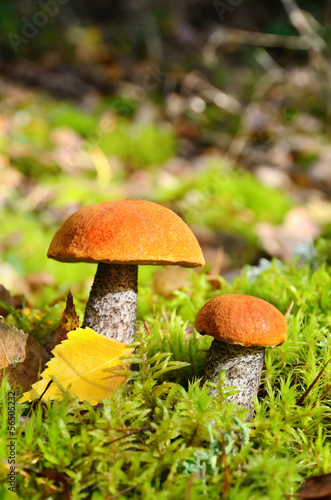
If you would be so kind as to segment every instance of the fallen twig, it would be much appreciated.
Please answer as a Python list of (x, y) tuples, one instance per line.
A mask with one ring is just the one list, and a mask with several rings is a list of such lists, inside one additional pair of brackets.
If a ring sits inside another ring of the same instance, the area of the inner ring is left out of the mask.
[(296, 404), (297, 406), (301, 405), (313, 388), (316, 384), (319, 379), (327, 366), (331, 361), (331, 358), (330, 358), (319, 373), (315, 378), (314, 380), (307, 389), (301, 397), (297, 400)]

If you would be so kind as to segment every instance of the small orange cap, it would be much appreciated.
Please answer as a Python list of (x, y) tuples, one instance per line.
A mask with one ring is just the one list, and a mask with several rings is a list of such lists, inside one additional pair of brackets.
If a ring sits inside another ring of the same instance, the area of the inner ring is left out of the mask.
[(195, 322), (195, 326), (196, 330), (212, 336), (216, 339), (231, 344), (241, 345), (246, 347), (255, 346), (269, 346), (273, 347), (281, 344), (285, 342), (287, 335), (287, 326), (285, 318), (279, 310), (265, 300), (253, 296), (237, 294), (225, 294), (214, 298), (209, 301), (201, 308), (196, 317)]
[(201, 249), (194, 235), (190, 229), (179, 216), (169, 209), (159, 204), (142, 200), (120, 200), (118, 201), (108, 201), (84, 207), (69, 217), (62, 225), (54, 236), (48, 251), (48, 257), (63, 262), (98, 262), (122, 264), (148, 264), (152, 265), (177, 264), (186, 267), (204, 266), (205, 262)]

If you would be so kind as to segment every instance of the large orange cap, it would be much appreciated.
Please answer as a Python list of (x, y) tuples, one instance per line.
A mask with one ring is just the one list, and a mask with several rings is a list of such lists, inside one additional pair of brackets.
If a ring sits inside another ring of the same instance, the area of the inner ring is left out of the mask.
[(195, 326), (196, 330), (212, 336), (217, 340), (248, 347), (251, 346), (269, 346), (273, 347), (285, 342), (287, 335), (287, 327), (285, 318), (279, 310), (265, 300), (253, 296), (237, 294), (225, 294), (210, 300), (201, 308), (196, 317), (195, 322)]
[(62, 225), (54, 236), (48, 251), (48, 257), (63, 262), (98, 262), (124, 264), (177, 264), (186, 267), (204, 266), (205, 262), (201, 249), (193, 233), (180, 217), (169, 209), (158, 204), (142, 200), (120, 200), (118, 201), (109, 201), (84, 207), (69, 217)]

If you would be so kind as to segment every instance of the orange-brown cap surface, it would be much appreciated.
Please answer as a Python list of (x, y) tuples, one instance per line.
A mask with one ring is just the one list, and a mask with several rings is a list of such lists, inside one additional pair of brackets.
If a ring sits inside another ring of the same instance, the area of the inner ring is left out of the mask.
[(84, 207), (69, 217), (62, 225), (54, 236), (48, 251), (48, 257), (63, 262), (95, 262), (131, 264), (177, 264), (187, 267), (203, 266), (205, 262), (201, 249), (193, 233), (180, 217), (169, 209), (158, 204), (142, 200), (109, 201)]
[(287, 334), (287, 327), (285, 318), (279, 310), (265, 300), (251, 296), (238, 294), (225, 294), (210, 300), (201, 308), (196, 317), (195, 322), (195, 327), (197, 331), (213, 336), (217, 340), (248, 347), (251, 346), (269, 346), (273, 347), (285, 342)]

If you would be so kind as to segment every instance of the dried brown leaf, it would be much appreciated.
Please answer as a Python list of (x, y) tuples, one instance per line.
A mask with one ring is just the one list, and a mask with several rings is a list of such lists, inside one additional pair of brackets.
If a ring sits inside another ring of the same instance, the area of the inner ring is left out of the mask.
[[(14, 300), (9, 291), (1, 284), (0, 285), (0, 301), (9, 306), (14, 306)], [(9, 313), (6, 309), (7, 308), (0, 306), (0, 316), (6, 317)]]
[(12, 384), (17, 384), (21, 385), (24, 391), (28, 390), (38, 379), (38, 374), (43, 370), (45, 365), (49, 358), (47, 353), (40, 344), (27, 334), (11, 325), (9, 325), (0, 320), (0, 383), (5, 373), (9, 373), (9, 382)]
[(79, 318), (76, 312), (74, 304), (73, 297), (70, 291), (67, 296), (66, 307), (64, 311), (61, 319), (60, 324), (47, 338), (44, 344), (44, 348), (49, 354), (58, 344), (67, 339), (67, 334), (72, 331), (79, 327)]
[(154, 274), (153, 281), (153, 292), (159, 294), (167, 298), (171, 297), (174, 291), (179, 290), (190, 285), (190, 274), (187, 269), (185, 269), (179, 266), (168, 266), (164, 269), (160, 269)]
[(299, 490), (299, 498), (304, 500), (327, 499), (331, 500), (331, 473), (328, 474), (316, 476), (309, 479), (304, 482), (301, 486)]

